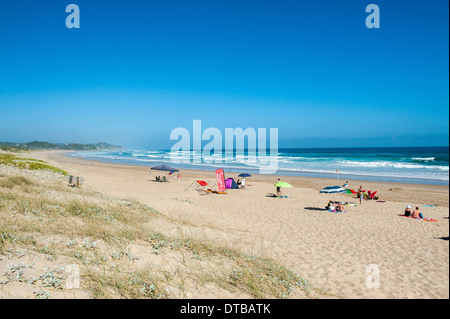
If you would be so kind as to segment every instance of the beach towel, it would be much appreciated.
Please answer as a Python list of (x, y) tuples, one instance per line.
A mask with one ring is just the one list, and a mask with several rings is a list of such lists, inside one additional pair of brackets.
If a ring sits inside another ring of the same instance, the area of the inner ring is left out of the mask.
[(201, 190), (204, 192), (218, 194), (227, 194), (227, 192), (220, 191), (210, 190), (212, 189), (208, 189), (206, 190)]
[(270, 193), (266, 195), (266, 197), (277, 198), (291, 198), (291, 197), (283, 195), (279, 196), (276, 195), (272, 193)]
[(436, 207), (436, 205), (422, 205), (422, 207)]
[(438, 221), (438, 220), (426, 218), (422, 218), (416, 217), (406, 216), (402, 214), (399, 214), (399, 216), (406, 217), (412, 219), (420, 220), (430, 222), (434, 222)]
[(328, 209), (327, 211), (329, 212), (336, 213), (347, 213), (347, 211), (340, 211), (332, 210)]

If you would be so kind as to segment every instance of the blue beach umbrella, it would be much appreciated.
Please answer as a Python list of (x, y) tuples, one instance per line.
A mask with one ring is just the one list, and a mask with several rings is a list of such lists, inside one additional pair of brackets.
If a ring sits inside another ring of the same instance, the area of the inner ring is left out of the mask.
[(240, 173), (242, 174), (238, 175), (238, 177), (243, 177), (243, 178), (247, 177), (251, 177), (251, 174), (245, 173)]
[(156, 170), (160, 171), (160, 175), (162, 171), (170, 172), (169, 173), (170, 176), (173, 172), (178, 172), (179, 170), (175, 168), (169, 167), (171, 166), (166, 165), (162, 164), (164, 165), (155, 166), (150, 168), (152, 170)]
[(346, 191), (345, 189), (340, 186), (328, 186), (330, 187), (326, 187), (319, 192), (321, 193), (345, 193)]
[(170, 167), (171, 166), (165, 165), (164, 164), (162, 165), (157, 166), (150, 168), (153, 170), (165, 171), (169, 171), (170, 173), (170, 171), (175, 172), (179, 171), (178, 169)]

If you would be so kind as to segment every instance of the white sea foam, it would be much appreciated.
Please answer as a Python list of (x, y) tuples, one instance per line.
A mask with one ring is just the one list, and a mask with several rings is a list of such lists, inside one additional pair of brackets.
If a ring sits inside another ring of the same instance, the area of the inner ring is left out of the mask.
[(418, 161), (426, 161), (424, 162), (434, 161), (435, 159), (435, 157), (426, 157), (422, 158), (418, 157), (414, 157), (411, 159)]
[(345, 160), (338, 162), (338, 165), (343, 166), (352, 167), (373, 168), (382, 167), (402, 169), (433, 169), (445, 171), (449, 171), (449, 166), (429, 165), (425, 165), (406, 163), (391, 162), (385, 161), (364, 162), (352, 161), (347, 161)]

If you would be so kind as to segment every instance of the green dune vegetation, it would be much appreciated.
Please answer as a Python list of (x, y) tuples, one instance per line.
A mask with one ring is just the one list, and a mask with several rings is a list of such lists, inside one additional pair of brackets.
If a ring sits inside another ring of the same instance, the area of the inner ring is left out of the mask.
[(6, 153), (7, 154), (0, 153), (0, 164), (16, 167), (21, 169), (36, 170), (46, 170), (68, 176), (67, 172), (63, 170), (50, 165), (43, 161), (31, 158), (23, 157), (19, 155)]
[[(167, 232), (158, 225), (172, 225), (172, 229), (180, 228), (179, 222), (141, 203), (128, 199), (114, 198), (101, 193), (79, 188), (68, 187), (67, 172), (40, 161), (9, 153), (0, 155), (0, 298), (206, 298), (319, 298), (320, 296), (308, 281), (272, 259), (245, 254), (233, 248), (201, 238), (194, 238), (181, 233)], [(73, 274), (67, 271), (74, 268), (79, 270), (79, 285), (73, 285)]]
[(19, 152), (24, 152), (28, 151), (28, 149), (21, 147), (6, 145), (1, 145), (0, 143), (0, 150), (3, 151), (8, 152), (12, 152), (16, 153)]

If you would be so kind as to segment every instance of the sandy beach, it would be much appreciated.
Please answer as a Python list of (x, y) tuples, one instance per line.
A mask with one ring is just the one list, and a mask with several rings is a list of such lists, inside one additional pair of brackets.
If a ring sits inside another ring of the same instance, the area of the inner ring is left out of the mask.
[[(195, 180), (204, 180), (215, 185), (215, 173), (206, 171), (180, 170), (181, 178), (171, 177), (167, 183), (155, 183), (155, 174), (148, 167), (114, 164), (88, 160), (67, 156), (62, 152), (33, 152), (33, 156), (86, 179), (82, 188), (121, 198), (130, 198), (150, 206), (166, 217), (157, 226), (166, 233), (177, 234), (189, 234), (257, 255), (275, 259), (310, 281), (327, 298), (449, 298), (449, 187), (445, 186), (349, 181), (349, 188), (357, 189), (361, 185), (366, 189), (376, 190), (383, 202), (365, 201), (360, 205), (359, 200), (349, 194), (340, 195), (320, 194), (319, 190), (327, 186), (336, 184), (336, 180), (283, 176), (255, 175), (247, 179), (247, 189), (229, 190), (227, 195), (211, 194), (196, 191), (194, 187), (187, 189)], [(420, 207), (425, 217), (438, 220), (433, 223), (399, 216), (408, 205)], [(348, 213), (332, 213), (324, 210), (325, 205), (332, 199), (355, 204), (347, 207)], [(283, 194), (290, 198), (274, 198), (267, 196), (275, 191), (274, 183), (278, 177), (291, 184), (292, 188), (283, 189)], [(367, 284), (368, 277), (373, 274), (374, 265), (379, 271), (379, 288)], [(225, 172), (226, 177), (237, 178), (237, 174)]]
[[(287, 316), (274, 310), (269, 316), (282, 317), (305, 313), (297, 304), (318, 299), (358, 300), (408, 299), (416, 305), (418, 299), (450, 300), (449, 237), (449, 48), (449, 1), (379, 2), (335, 1), (126, 1), (39, 2), (29, 1), (0, 1), (0, 42), (6, 50), (0, 50), (0, 299), (169, 299), (174, 304), (193, 304), (193, 312), (160, 303), (166, 317), (213, 315), (200, 302), (214, 299), (217, 316), (247, 316), (250, 312), (224, 311), (227, 300), (280, 304)], [(228, 185), (243, 173), (249, 174), (243, 187), (223, 189), (221, 168)], [(150, 168), (163, 164), (171, 166), (165, 173)], [(278, 194), (277, 181), (288, 183)], [(293, 312), (283, 306), (294, 303)]]

